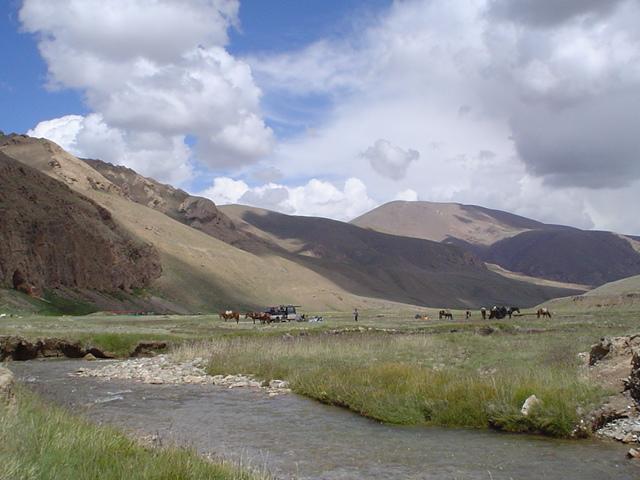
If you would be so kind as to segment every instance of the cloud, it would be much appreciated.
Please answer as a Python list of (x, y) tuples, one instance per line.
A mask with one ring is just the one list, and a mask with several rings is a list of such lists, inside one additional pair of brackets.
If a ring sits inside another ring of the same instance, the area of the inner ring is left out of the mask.
[(408, 189), (398, 192), (394, 198), (394, 200), (409, 201), (418, 201), (419, 199), (418, 195), (416, 191), (412, 189)]
[(265, 183), (276, 182), (284, 178), (283, 172), (279, 169), (273, 166), (268, 166), (259, 169), (255, 171), (251, 174), (252, 178), (260, 182)]
[(275, 183), (269, 183), (253, 187), (249, 187), (244, 181), (223, 177), (217, 177), (211, 187), (201, 192), (200, 195), (207, 197), (219, 204), (239, 203), (267, 209), (289, 214), (326, 217), (344, 220), (349, 220), (375, 207), (376, 203), (368, 195), (367, 189), (363, 182), (356, 178), (348, 178), (341, 189), (330, 182), (314, 179), (309, 180), (306, 184), (295, 186), (288, 186)]
[(200, 195), (209, 198), (217, 204), (234, 204), (249, 190), (249, 186), (244, 181), (236, 180), (226, 177), (219, 177), (214, 179), (213, 185), (200, 193)]
[[(633, 120), (640, 96), (640, 2), (633, 0), (610, 2), (560, 2), (554, 12), (555, 2), (420, 0), (394, 3), (386, 12), (347, 39), (326, 39), (295, 51), (247, 58), (263, 85), (266, 99), (281, 98), (283, 89), (295, 95), (319, 95), (329, 100), (329, 110), (313, 128), (313, 135), (302, 134), (281, 142), (268, 161), (293, 177), (361, 178), (376, 203), (393, 199), (399, 190), (415, 190), (423, 200), (460, 201), (509, 210), (543, 220), (587, 227), (605, 225), (603, 212), (611, 212), (605, 192), (637, 190), (640, 178), (640, 126)], [(405, 174), (388, 162), (372, 162), (362, 154), (362, 145), (371, 145), (371, 157), (376, 158), (376, 141), (387, 138), (426, 154)], [(629, 232), (630, 222), (620, 213), (618, 222), (606, 221), (607, 228), (618, 223)], [(640, 220), (631, 220), (635, 230), (640, 232)]]
[(538, 0), (492, 0), (489, 10), (491, 14), (499, 18), (506, 19), (529, 25), (540, 26), (553, 26), (579, 16), (599, 16), (608, 14), (616, 8), (623, 0), (554, 0), (550, 1)]
[(381, 175), (394, 180), (400, 180), (406, 176), (407, 169), (411, 163), (418, 160), (420, 156), (419, 152), (411, 149), (405, 150), (393, 144), (387, 140), (379, 139), (361, 155), (368, 160), (373, 169)]
[[(87, 104), (99, 118), (105, 133), (120, 132), (122, 147), (129, 157), (140, 156), (142, 151), (155, 152), (188, 148), (177, 144), (189, 134), (196, 139), (197, 160), (213, 169), (252, 163), (270, 152), (273, 145), (273, 133), (263, 120), (260, 109), (261, 90), (255, 84), (249, 65), (226, 52), (227, 29), (236, 24), (239, 4), (237, 0), (133, 0), (123, 3), (118, 0), (25, 0), (19, 14), (24, 30), (37, 35), (39, 49), (48, 66), (48, 85), (52, 88), (73, 88), (84, 92)], [(101, 132), (92, 128), (91, 133), (94, 137)]]

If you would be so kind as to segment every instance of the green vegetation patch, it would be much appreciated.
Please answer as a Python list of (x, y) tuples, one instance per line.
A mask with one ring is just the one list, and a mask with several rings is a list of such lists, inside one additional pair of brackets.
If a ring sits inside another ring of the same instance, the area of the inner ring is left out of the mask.
[(0, 480), (54, 480), (65, 479), (88, 480), (120, 480), (124, 478), (181, 480), (194, 479), (255, 479), (254, 475), (231, 465), (210, 462), (199, 456), (194, 451), (175, 448), (147, 448), (112, 428), (93, 425), (58, 408), (46, 407), (30, 393), (18, 392), (16, 405), (9, 407), (0, 404)]
[[(578, 410), (589, 408), (600, 401), (605, 392), (579, 378), (575, 354), (559, 356), (553, 336), (513, 335), (497, 335), (489, 337), (462, 333), (446, 335), (396, 335), (372, 334), (286, 338), (253, 338), (221, 340), (208, 347), (213, 354), (208, 369), (211, 374), (252, 373), (263, 379), (287, 379), (294, 391), (326, 403), (345, 407), (370, 418), (396, 424), (485, 428), (489, 426), (511, 432), (540, 433), (557, 437), (569, 437), (579, 420)], [(534, 393), (542, 402), (526, 416), (520, 412), (523, 402)]]
[(39, 313), (43, 315), (87, 315), (97, 311), (96, 307), (86, 302), (75, 300), (58, 295), (50, 290), (46, 290), (44, 297), (47, 303), (46, 305)]

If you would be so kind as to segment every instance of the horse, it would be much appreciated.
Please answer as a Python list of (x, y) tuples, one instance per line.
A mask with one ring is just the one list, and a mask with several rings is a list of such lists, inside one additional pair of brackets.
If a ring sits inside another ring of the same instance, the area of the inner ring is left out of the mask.
[(508, 314), (507, 309), (507, 308), (503, 306), (497, 307), (499, 306), (493, 306), (490, 312), (489, 319), (503, 319)]
[(443, 319), (443, 318), (451, 320), (453, 320), (453, 316), (451, 312), (448, 310), (440, 310), (439, 313), (439, 319)]
[(537, 310), (537, 318), (545, 317), (552, 318), (551, 312), (545, 307), (544, 307)]
[(481, 307), (480, 311), (482, 319), (485, 320), (486, 320), (487, 316), (487, 309), (485, 307)]
[(257, 320), (258, 320), (263, 324), (267, 323), (271, 323), (272, 319), (270, 314), (263, 312), (248, 312), (245, 314), (245, 318), (252, 318), (255, 325), (256, 321)]
[(515, 306), (512, 306), (507, 308), (507, 314), (510, 319), (511, 319), (513, 314), (517, 313), (519, 314), (521, 313), (519, 307)]
[(225, 322), (230, 319), (235, 319), (237, 324), (239, 323), (240, 315), (240, 313), (232, 310), (227, 310), (219, 313), (219, 317), (225, 321)]

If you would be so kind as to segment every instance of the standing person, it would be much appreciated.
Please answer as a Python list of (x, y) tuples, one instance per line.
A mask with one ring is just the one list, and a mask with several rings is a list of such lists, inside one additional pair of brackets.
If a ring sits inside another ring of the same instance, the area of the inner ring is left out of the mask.
[(358, 319), (359, 313), (357, 308), (354, 308), (353, 314), (355, 322), (358, 322)]

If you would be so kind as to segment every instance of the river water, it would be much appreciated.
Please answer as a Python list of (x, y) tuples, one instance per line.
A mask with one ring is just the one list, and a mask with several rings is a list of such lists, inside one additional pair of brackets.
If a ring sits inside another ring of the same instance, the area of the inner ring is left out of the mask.
[(263, 392), (244, 388), (230, 389), (208, 385), (150, 385), (132, 382), (68, 376), (78, 368), (98, 366), (98, 362), (64, 361), (13, 362), (8, 365), (19, 379), (45, 398), (84, 414), (93, 421), (110, 423), (134, 432), (157, 435), (164, 443), (177, 443), (196, 448), (200, 452), (222, 456), (260, 468), (266, 468), (279, 478), (322, 479), (373, 479), (524, 480), (558, 479), (567, 480), (640, 479), (640, 466), (625, 458), (624, 445), (594, 441), (562, 441), (545, 438), (485, 431), (389, 426), (370, 421), (342, 409), (323, 405), (293, 394), (270, 397)]

